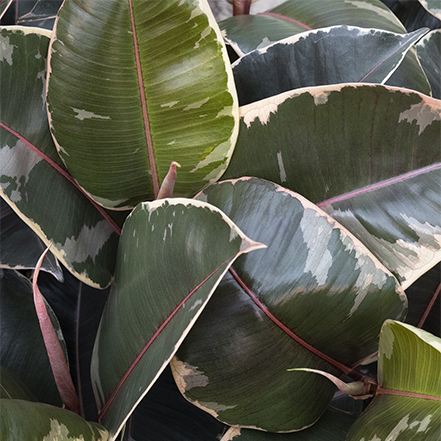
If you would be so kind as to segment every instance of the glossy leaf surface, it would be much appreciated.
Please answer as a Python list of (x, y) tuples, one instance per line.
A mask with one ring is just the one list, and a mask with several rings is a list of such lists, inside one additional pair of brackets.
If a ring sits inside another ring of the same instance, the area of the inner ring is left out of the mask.
[(432, 95), (434, 98), (441, 99), (441, 65), (439, 61), (441, 57), (441, 29), (437, 29), (430, 32), (419, 41), (416, 47), (421, 64), (425, 71), (432, 89)]
[(175, 196), (191, 196), (205, 184), (216, 181), (223, 173), (231, 156), (237, 134), (237, 99), (230, 66), (218, 27), (205, 0), (195, 2), (188, 0), (180, 2), (165, 0), (160, 2), (105, 0), (66, 0), (61, 9), (55, 26), (50, 55), (50, 74), (48, 82), (48, 106), (52, 131), (60, 154), (70, 173), (96, 201), (110, 208), (133, 206), (139, 202), (154, 199), (172, 161), (177, 161), (181, 166), (175, 188)]
[(0, 402), (1, 413), (0, 414), (0, 438), (4, 440), (35, 440), (90, 441), (106, 441), (108, 438), (108, 433), (105, 428), (95, 423), (86, 421), (74, 413), (67, 410), (44, 404), (20, 400), (9, 400), (2, 399)]
[(441, 428), (441, 371), (439, 367), (441, 363), (441, 340), (425, 331), (403, 323), (388, 320), (383, 325), (380, 336), (378, 373), (379, 379), (379, 388), (376, 396), (366, 411), (355, 423), (349, 432), (347, 440), (352, 441), (374, 438), (383, 441), (393, 438), (397, 441), (438, 441)]
[(1, 148), (0, 153), (0, 194), (26, 224), (37, 234), (46, 246), (53, 242), (52, 251), (65, 266), (84, 282), (102, 288), (110, 284), (113, 274), (119, 228), (101, 207), (97, 208), (78, 188), (76, 184), (66, 172), (57, 153), (49, 131), (45, 105), (46, 54), (49, 42), (47, 31), (21, 27), (1, 29), (3, 57), (0, 62), (1, 76), (1, 96), (9, 98), (1, 100), (0, 117)]
[(278, 183), (303, 195), (333, 216), (364, 243), (407, 287), (439, 261), (441, 248), (439, 241), (440, 226), (441, 162), (441, 101), (417, 93), (388, 87), (368, 85), (332, 85), (289, 92), (242, 107), (240, 133), (237, 146), (225, 178), (235, 178), (246, 175), (264, 178)]
[[(392, 12), (379, 0), (358, 0), (354, 1), (340, 0), (310, 0), (306, 3), (302, 0), (288, 0), (270, 11), (270, 13), (280, 15), (297, 21), (314, 29), (337, 25), (347, 25), (367, 28), (382, 29), (392, 32), (401, 33), (407, 33), (406, 29)], [(401, 65), (390, 79), (387, 84), (412, 89), (430, 95), (430, 86), (419, 62), (415, 51), (411, 50)]]
[(244, 178), (212, 185), (197, 197), (223, 209), (245, 232), (269, 247), (239, 258), (222, 281), (213, 297), (183, 343), (172, 363), (172, 369), (181, 391), (193, 402), (227, 424), (261, 428), (270, 431), (290, 431), (303, 429), (313, 424), (324, 411), (334, 392), (334, 387), (324, 378), (302, 372), (286, 372), (289, 368), (306, 367), (321, 369), (337, 375), (352, 370), (348, 367), (376, 351), (378, 333), (385, 318), (402, 316), (406, 308), (406, 299), (395, 278), (348, 232), (306, 199), (272, 183), (254, 178)]
[(13, 270), (0, 270), (1, 296), (0, 320), (2, 341), (0, 355), (0, 364), (7, 369), (25, 385), (38, 401), (61, 406), (61, 401), (57, 390), (35, 310), (32, 293), (32, 286), (28, 279)]
[(233, 71), (237, 87), (240, 105), (244, 105), (295, 89), (329, 84), (348, 83), (373, 83), (384, 84), (401, 62), (407, 52), (429, 29), (422, 29), (410, 34), (402, 35), (379, 30), (342, 26), (334, 26), (327, 28), (308, 31), (288, 38), (252, 52), (242, 57), (233, 64)]
[(92, 380), (102, 423), (109, 429), (112, 438), (116, 436), (124, 422), (164, 369), (208, 301), (217, 285), (233, 261), (241, 254), (263, 246), (247, 238), (219, 209), (202, 202), (179, 198), (171, 198), (138, 205), (125, 222), (118, 250), (116, 274), (99, 328), (92, 360)]

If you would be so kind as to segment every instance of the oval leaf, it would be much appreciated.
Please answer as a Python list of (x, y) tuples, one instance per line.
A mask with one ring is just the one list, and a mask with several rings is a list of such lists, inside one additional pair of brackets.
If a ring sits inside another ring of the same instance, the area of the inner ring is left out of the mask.
[(187, 398), (225, 423), (277, 432), (300, 430), (313, 424), (324, 411), (333, 395), (334, 387), (324, 378), (304, 372), (286, 372), (289, 368), (304, 367), (320, 369), (336, 375), (351, 372), (350, 367), (376, 350), (378, 334), (385, 317), (403, 316), (406, 306), (406, 299), (395, 278), (348, 232), (306, 199), (272, 183), (254, 178), (243, 178), (238, 180), (221, 182), (208, 187), (197, 197), (221, 208), (245, 231), (269, 247), (242, 257), (235, 262), (173, 360), (172, 367), (178, 385)]
[(113, 208), (135, 205), (139, 202), (156, 198), (171, 161), (178, 161), (182, 166), (175, 185), (175, 196), (191, 196), (207, 183), (216, 181), (224, 172), (232, 152), (237, 134), (237, 99), (228, 58), (219, 29), (205, 0), (147, 2), (139, 0), (91, 0), (86, 3), (78, 0), (66, 0), (61, 9), (55, 25), (50, 54), (50, 73), (48, 81), (48, 107), (52, 131), (60, 154), (72, 176), (102, 205)]
[(220, 210), (205, 203), (186, 199), (175, 198), (140, 204), (127, 219), (124, 226), (118, 251), (116, 274), (99, 328), (92, 359), (92, 379), (100, 413), (100, 420), (109, 430), (113, 439), (138, 403), (148, 391), (171, 358), (208, 301), (217, 285), (233, 261), (241, 254), (264, 246), (247, 238)]

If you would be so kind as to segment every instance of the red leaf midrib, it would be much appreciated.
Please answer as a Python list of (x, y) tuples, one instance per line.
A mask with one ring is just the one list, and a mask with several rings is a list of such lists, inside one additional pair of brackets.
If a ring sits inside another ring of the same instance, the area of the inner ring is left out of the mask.
[(148, 111), (147, 106), (147, 102), (143, 80), (143, 76), (141, 63), (138, 42), (132, 0), (129, 0), (130, 15), (131, 21), (133, 39), (138, 81), (140, 96), (141, 100), (145, 135), (147, 145), (149, 162), (151, 172), (154, 194), (155, 200), (159, 192), (159, 180), (156, 165), (152, 137), (150, 127)]

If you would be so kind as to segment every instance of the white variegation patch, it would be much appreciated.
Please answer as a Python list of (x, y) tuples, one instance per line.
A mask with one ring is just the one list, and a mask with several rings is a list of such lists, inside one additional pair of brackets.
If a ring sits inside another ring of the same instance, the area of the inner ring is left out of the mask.
[[(83, 263), (90, 257), (95, 264), (95, 260), (105, 243), (109, 240), (112, 230), (110, 226), (106, 220), (100, 220), (94, 227), (90, 227), (84, 224), (78, 236), (78, 237), (73, 236), (70, 238), (66, 238), (64, 244), (58, 243), (54, 243), (55, 247), (60, 250), (76, 250), (75, 257), (72, 261), (74, 263)], [(93, 244), (93, 247), (89, 246)]]
[(286, 171), (284, 165), (281, 151), (280, 150), (277, 154), (277, 158), (279, 169), (279, 173), (280, 179), (282, 183), (286, 182), (287, 178)]
[(390, 19), (392, 15), (389, 10), (387, 10), (372, 4), (365, 1), (357, 0), (345, 0), (344, 4), (345, 3), (350, 4), (358, 8), (363, 9), (369, 10), (379, 15), (387, 18)]
[(428, 105), (423, 102), (414, 104), (408, 109), (404, 111), (400, 114), (398, 122), (405, 121), (411, 123), (414, 121), (416, 121), (419, 131), (418, 136), (430, 125), (435, 121), (441, 121), (441, 102), (437, 103), (433, 102), (439, 105)]
[(14, 48), (17, 48), (17, 46), (10, 43), (10, 38), (7, 36), (1, 36), (0, 39), (0, 62), (7, 62), (11, 67), (13, 63), (12, 60), (12, 55), (14, 51)]
[(74, 117), (76, 118), (82, 121), (82, 120), (87, 119), (111, 119), (110, 116), (105, 116), (99, 115), (89, 111), (87, 111), (84, 109), (79, 109), (71, 107), (74, 112), (78, 114)]
[(36, 165), (44, 159), (34, 152), (19, 139), (12, 148), (6, 145), (0, 149), (0, 173), (2, 177), (2, 188), (6, 190), (10, 183), (5, 182), (5, 177), (14, 181), (17, 187), (17, 188), (12, 191), (10, 198), (13, 203), (17, 203), (21, 201), (22, 195), (20, 189), (27, 184), (31, 172)]
[(187, 111), (193, 109), (195, 109), (199, 108), (204, 104), (208, 102), (210, 98), (208, 97), (204, 99), (194, 103), (188, 105), (182, 110)]
[(161, 107), (170, 107), (168, 108), (172, 107), (178, 103), (180, 102), (178, 101), (172, 101), (167, 103), (161, 104), (160, 108)]

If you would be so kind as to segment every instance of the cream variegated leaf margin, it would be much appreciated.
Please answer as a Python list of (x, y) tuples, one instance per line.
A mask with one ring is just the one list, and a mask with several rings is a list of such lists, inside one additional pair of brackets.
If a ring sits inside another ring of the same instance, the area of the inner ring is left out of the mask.
[(419, 0), (419, 1), (427, 11), (436, 17), (441, 20), (441, 6), (438, 0)]

